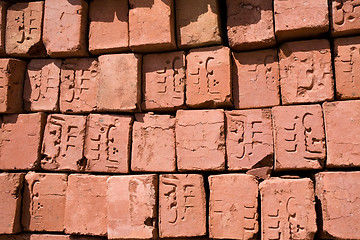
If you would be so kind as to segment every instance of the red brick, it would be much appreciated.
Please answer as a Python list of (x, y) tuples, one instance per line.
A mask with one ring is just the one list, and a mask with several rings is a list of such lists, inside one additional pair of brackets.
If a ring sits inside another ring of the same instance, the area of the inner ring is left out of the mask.
[(170, 237), (182, 237), (201, 236), (206, 234), (206, 203), (203, 176), (196, 174), (171, 174), (167, 175), (160, 175), (159, 186), (159, 234), (161, 238)]
[(186, 73), (187, 77), (186, 94), (186, 105), (193, 107), (213, 107), (230, 106), (232, 105), (231, 78), (231, 63), (230, 50), (226, 47), (208, 47), (210, 48), (192, 49), (186, 57), (187, 63), (187, 69)]
[(96, 101), (98, 89), (99, 75), (98, 65), (98, 61), (94, 58), (71, 58), (64, 61), (61, 67), (60, 97), (60, 108), (61, 112), (74, 113), (79, 113), (90, 112), (96, 110)]
[(83, 157), (83, 150), (85, 135), (86, 116), (76, 116), (57, 114), (50, 114), (48, 117), (43, 140), (42, 151), (41, 168), (48, 170), (64, 170), (77, 171), (84, 170), (85, 165)]
[(328, 4), (328, 0), (307, 0), (303, 1), (293, 0), (274, 0), (274, 10), (275, 28), (275, 32), (277, 39), (286, 39), (299, 38), (310, 37), (325, 33), (329, 30)]
[(42, 135), (45, 123), (46, 116), (42, 113), (32, 113), (34, 114), (29, 114), (7, 115), (3, 117), (3, 121), (0, 138), (1, 139), (0, 150), (0, 169), (5, 170), (28, 170), (36, 168), (38, 166), (40, 158), (40, 151)]
[(47, 234), (31, 234), (30, 238), (28, 239), (31, 240), (68, 240), (73, 239), (69, 236), (71, 235), (63, 235)]
[(7, 11), (6, 40), (6, 53), (10, 55), (19, 57), (42, 56), (46, 56), (46, 51), (42, 42), (42, 34), (44, 5), (44, 1), (38, 1), (34, 2), (28, 2), (16, 3), (10, 6)]
[(0, 234), (10, 234), (22, 231), (21, 230), (20, 220), (21, 214), (21, 210), (22, 190), (24, 175), (23, 173), (0, 173), (0, 200), (2, 204), (0, 204), (0, 210), (1, 214), (0, 223)]
[(34, 234), (22, 233), (24, 234), (8, 235), (0, 235), (0, 240), (105, 240), (107, 239), (102, 237), (82, 236), (60, 235), (56, 234)]
[(196, 170), (225, 170), (225, 146), (224, 123), (224, 111), (219, 109), (215, 110), (181, 110), (177, 111), (176, 120), (176, 141), (177, 163), (179, 171)]
[(90, 114), (87, 119), (85, 146), (84, 152), (87, 162), (85, 170), (92, 172), (107, 172), (128, 173), (129, 170), (131, 139), (131, 127), (133, 120), (131, 116), (110, 115)]
[(131, 167), (132, 171), (151, 172), (172, 172), (176, 171), (175, 133), (175, 118), (169, 115), (138, 114), (137, 115), (133, 127)]
[(259, 184), (261, 199), (261, 219), (262, 239), (314, 239), (314, 236), (317, 230), (315, 206), (314, 185), (312, 181), (308, 178), (298, 179), (288, 179), (273, 178)]
[(29, 63), (27, 67), (27, 72), (24, 85), (24, 107), (26, 111), (59, 111), (59, 104), (58, 102), (59, 96), (60, 74), (61, 60), (43, 59), (32, 59)]
[(22, 210), (22, 225), (25, 231), (64, 231), (64, 217), (67, 182), (67, 174), (40, 173), (30, 172), (25, 175), (25, 181)]
[(90, 2), (89, 11), (89, 51), (93, 54), (100, 54), (116, 52), (127, 50), (129, 45), (128, 32), (128, 0), (95, 0)]
[(18, 234), (4, 235), (0, 235), (0, 240), (30, 240), (31, 234), (23, 233), (22, 234)]
[(14, 59), (0, 59), (0, 113), (18, 113), (23, 111), (22, 107), (23, 103), (22, 98), (23, 85), (26, 68), (26, 62), (20, 60)]
[(71, 174), (68, 178), (68, 185), (65, 210), (65, 232), (69, 234), (93, 235), (102, 236), (106, 234), (107, 230), (107, 202), (106, 198), (107, 190), (107, 176), (98, 176), (83, 174)]
[(326, 155), (324, 126), (323, 121), (322, 109), (320, 105), (300, 105), (298, 106), (280, 106), (272, 108), (273, 116), (275, 148), (275, 170), (287, 170), (294, 169), (298, 170), (313, 169), (322, 169)]
[(157, 54), (148, 54), (143, 57), (143, 74), (144, 78), (143, 87), (144, 100), (143, 105), (146, 110), (174, 110), (184, 105), (185, 97), (185, 57), (184, 52), (177, 51), (179, 52), (172, 52)]
[(226, 118), (227, 128), (226, 141), (227, 163), (229, 170), (248, 170), (252, 168), (256, 168), (266, 166), (272, 167), (273, 163), (273, 139), (272, 130), (271, 109), (252, 109), (250, 110), (242, 110), (226, 111)]
[(234, 105), (236, 109), (249, 108), (254, 108), (275, 106), (280, 104), (279, 81), (279, 71), (277, 51), (274, 49), (265, 50), (241, 53), (233, 53), (234, 62), (235, 62), (233, 69), (233, 87)]
[(4, 55), (5, 53), (5, 39), (6, 21), (6, 13), (8, 5), (8, 3), (4, 1), (0, 1), (0, 55)]
[(356, 34), (360, 34), (360, 20), (359, 22), (360, 14), (359, 1), (355, 0), (332, 0), (332, 17), (331, 32), (333, 36), (343, 36)]
[(157, 221), (157, 208), (156, 204), (158, 183), (157, 175), (141, 175), (137, 176), (113, 176), (108, 179), (108, 192), (107, 194), (108, 210), (107, 214), (108, 218), (108, 239), (153, 239), (157, 233), (155, 226)]
[(257, 211), (258, 207), (258, 184), (254, 177), (246, 174), (224, 174), (222, 175), (217, 175), (209, 176), (210, 195), (209, 206), (209, 232), (210, 238), (231, 239), (253, 239), (256, 237), (258, 230), (258, 215)]
[(99, 76), (99, 82), (98, 107), (99, 111), (122, 111), (129, 112), (138, 110), (140, 104), (141, 98), (141, 55), (129, 53), (131, 54), (122, 54), (104, 55), (99, 57), (99, 65), (101, 69)]
[(273, 0), (226, 0), (227, 8), (227, 30), (230, 48), (236, 50), (242, 50), (266, 48), (276, 45), (273, 23), (274, 25), (273, 16)]
[(323, 39), (319, 40), (315, 40), (294, 42), (286, 43), (281, 46), (279, 55), (281, 95), (283, 104), (288, 104), (326, 101), (334, 99), (334, 92), (330, 45), (328, 41)]
[(150, 1), (146, 0), (129, 0), (130, 9), (129, 12), (129, 34), (130, 48), (135, 51), (159, 51), (176, 49), (174, 14), (174, 0), (154, 0)]
[(43, 41), (48, 53), (51, 57), (61, 58), (68, 57), (79, 57), (87, 55), (87, 40), (88, 16), (88, 3), (84, 0), (46, 0), (45, 3), (43, 32)]

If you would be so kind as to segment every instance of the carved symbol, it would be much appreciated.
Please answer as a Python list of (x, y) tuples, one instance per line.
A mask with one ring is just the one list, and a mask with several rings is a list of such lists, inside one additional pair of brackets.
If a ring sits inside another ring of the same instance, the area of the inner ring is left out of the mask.
[(356, 17), (355, 8), (359, 6), (360, 6), (360, 1), (358, 0), (342, 0), (340, 1), (334, 1), (333, 3), (336, 10), (336, 14), (334, 14), (334, 23), (337, 25), (341, 25), (345, 24), (346, 21), (353, 22), (357, 16)]
[(35, 223), (40, 224), (41, 222), (43, 217), (41, 211), (43, 207), (43, 206), (41, 203), (39, 195), (41, 195), (40, 194), (37, 187), (40, 183), (39, 179), (35, 181), (31, 183), (33, 184), (30, 187), (31, 209), (30, 207), (30, 209), (32, 218), (34, 219)]

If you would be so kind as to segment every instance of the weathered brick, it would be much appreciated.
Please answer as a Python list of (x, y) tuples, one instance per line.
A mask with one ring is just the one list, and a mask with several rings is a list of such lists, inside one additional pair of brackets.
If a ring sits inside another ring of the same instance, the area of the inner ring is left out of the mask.
[(331, 32), (333, 36), (343, 36), (356, 34), (360, 34), (360, 20), (359, 22), (360, 14), (360, 5), (358, 0), (332, 0), (332, 19)]
[(107, 238), (102, 237), (82, 236), (63, 235), (55, 234), (37, 234), (21, 233), (23, 234), (9, 235), (0, 235), (0, 240), (106, 240)]
[(0, 55), (5, 55), (5, 42), (6, 18), (7, 6), (8, 8), (8, 2), (4, 1), (0, 1)]

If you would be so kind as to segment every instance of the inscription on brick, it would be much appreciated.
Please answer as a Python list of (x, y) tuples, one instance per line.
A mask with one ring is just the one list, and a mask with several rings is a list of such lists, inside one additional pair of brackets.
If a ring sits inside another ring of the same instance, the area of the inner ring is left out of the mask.
[(355, 34), (360, 32), (360, 0), (332, 0), (332, 34), (335, 36), (339, 36), (350, 35)]

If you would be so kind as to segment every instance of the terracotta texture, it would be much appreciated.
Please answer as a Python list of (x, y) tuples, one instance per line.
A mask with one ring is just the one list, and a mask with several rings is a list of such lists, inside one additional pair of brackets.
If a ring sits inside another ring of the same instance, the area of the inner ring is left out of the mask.
[(176, 116), (176, 126), (175, 130), (176, 134), (176, 142), (177, 164), (179, 171), (199, 170), (203, 171), (216, 170), (225, 170), (225, 154), (224, 111), (220, 109), (216, 110), (178, 110)]
[(47, 117), (47, 122), (44, 133), (44, 137), (42, 147), (42, 154), (41, 165), (42, 169), (51, 170), (58, 170), (77, 171), (84, 170), (86, 162), (83, 158), (83, 150), (85, 135), (86, 116), (76, 116), (57, 114), (52, 114)]
[(176, 49), (174, 14), (174, 0), (154, 0), (150, 1), (146, 0), (129, 0), (129, 36), (130, 48), (135, 51), (145, 52), (154, 51), (159, 51)]
[(28, 63), (27, 68), (27, 73), (25, 78), (24, 87), (24, 109), (27, 111), (48, 111), (50, 112), (59, 111), (59, 101), (58, 103), (59, 96), (60, 76), (61, 60), (43, 59), (33, 59)]
[(275, 170), (289, 170), (322, 169), (326, 155), (324, 126), (322, 110), (320, 105), (300, 105), (298, 106), (280, 106), (272, 108), (273, 116), (275, 152)]
[(240, 53), (233, 53), (234, 65), (232, 69), (233, 71), (233, 89), (234, 105), (236, 109), (250, 108), (269, 107), (281, 104), (280, 103), (279, 82), (279, 69), (277, 53), (276, 49), (270, 49), (266, 50)]
[(122, 0), (118, 1), (114, 0), (96, 0), (90, 2), (89, 9), (89, 51), (93, 54), (97, 54), (112, 53), (127, 50), (129, 45), (128, 30), (128, 0)]
[(5, 39), (6, 21), (6, 13), (8, 5), (8, 2), (4, 1), (0, 1), (0, 55), (4, 55), (5, 53)]
[(88, 16), (88, 3), (84, 0), (46, 0), (45, 3), (44, 17), (43, 32), (43, 41), (47, 51), (47, 54), (54, 58), (75, 57), (87, 56), (87, 40)]
[(356, 34), (360, 34), (360, 0), (332, 0), (332, 20), (331, 31), (333, 36), (342, 36)]
[(172, 172), (176, 171), (175, 133), (175, 118), (169, 115), (138, 114), (137, 113), (133, 128), (132, 142), (131, 167), (132, 171), (141, 172)]
[(3, 122), (1, 126), (1, 131), (0, 138), (1, 142), (0, 147), (0, 170), (28, 170), (36, 168), (39, 164), (40, 156), (40, 148), (45, 122), (45, 114), (41, 113), (34, 113), (32, 114), (27, 114), (7, 115), (3, 117)]
[(286, 43), (281, 46), (279, 55), (280, 75), (280, 80), (282, 101), (284, 105), (289, 104), (311, 102), (319, 102), (334, 99), (334, 87), (331, 60), (331, 54), (329, 42), (326, 40), (322, 39), (320, 40), (316, 40), (293, 42)]
[(232, 99), (231, 68), (231, 64), (230, 49), (226, 47), (217, 47), (202, 48), (200, 49), (192, 49), (186, 57), (187, 63), (187, 68), (186, 73), (187, 77), (186, 84), (186, 104), (191, 107), (211, 107), (232, 106)]
[(157, 234), (155, 226), (157, 222), (157, 205), (156, 201), (157, 197), (158, 181), (158, 176), (154, 174), (152, 175), (126, 176), (113, 176), (108, 178), (108, 191), (107, 195), (108, 209), (107, 215), (108, 223), (108, 239), (153, 239)]
[[(21, 231), (21, 226), (20, 222), (21, 212), (22, 190), (24, 175), (23, 173), (0, 173), (0, 200), (2, 203), (0, 206), (1, 215), (0, 222), (0, 234), (12, 234)], [(0, 240), (2, 236), (0, 235)]]
[(281, 40), (288, 39), (303, 37), (312, 37), (320, 34), (325, 33), (329, 30), (328, 1), (326, 0), (306, 0), (302, 1), (294, 0), (274, 0), (274, 8), (275, 30), (276, 37)]
[(266, 166), (271, 168), (273, 164), (273, 139), (272, 128), (271, 109), (252, 109), (250, 110), (240, 110), (226, 111), (226, 121), (227, 125), (226, 140), (226, 149), (228, 170), (248, 170), (252, 168), (257, 168)]
[(230, 48), (237, 51), (244, 50), (266, 48), (276, 45), (274, 30), (273, 11), (273, 0), (226, 0), (227, 10), (227, 30)]
[(95, 114), (91, 114), (87, 117), (86, 134), (85, 145), (84, 149), (85, 155), (87, 161), (85, 170), (93, 172), (107, 172), (128, 173), (129, 170), (131, 139), (131, 125), (133, 121), (132, 116), (105, 115)]
[(225, 174), (221, 175), (217, 175), (209, 176), (210, 197), (209, 202), (209, 238), (230, 239), (255, 239), (258, 231), (258, 215), (257, 211), (258, 205), (258, 184), (254, 177), (246, 174)]
[(297, 179), (290, 179), (272, 178), (259, 184), (261, 199), (261, 239), (277, 239), (282, 240), (293, 239), (312, 240), (317, 230), (316, 221), (314, 186), (313, 182), (309, 178)]
[(143, 107), (147, 110), (174, 110), (184, 105), (185, 99), (185, 56), (184, 52), (180, 51), (176, 52), (173, 52), (157, 54), (148, 54), (143, 57)]
[(85, 236), (73, 236), (69, 235), (49, 234), (36, 234), (22, 233), (24, 234), (8, 235), (0, 235), (0, 240), (106, 240), (106, 238), (99, 237)]
[(24, 187), (22, 211), (22, 225), (25, 231), (64, 231), (64, 216), (66, 195), (67, 183), (67, 174), (41, 173), (30, 172), (26, 174)]
[(166, 175), (160, 175), (159, 186), (159, 234), (161, 238), (170, 237), (182, 237), (201, 236), (206, 234), (206, 203), (203, 176), (196, 174), (170, 174)]

